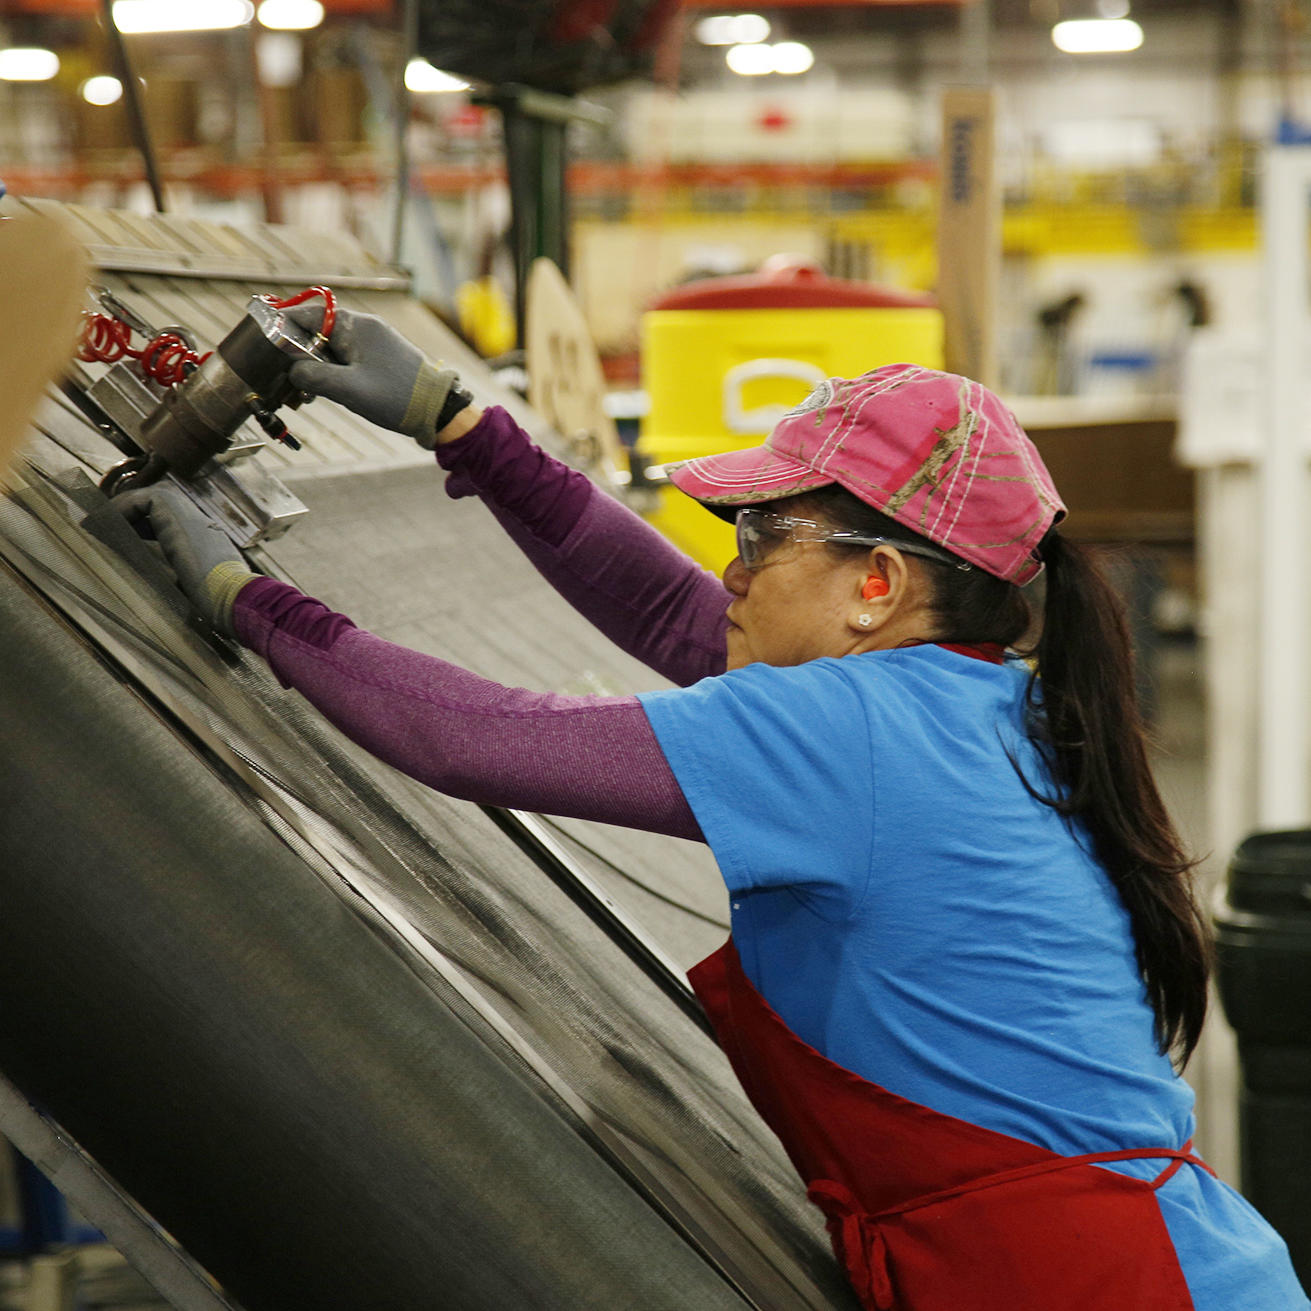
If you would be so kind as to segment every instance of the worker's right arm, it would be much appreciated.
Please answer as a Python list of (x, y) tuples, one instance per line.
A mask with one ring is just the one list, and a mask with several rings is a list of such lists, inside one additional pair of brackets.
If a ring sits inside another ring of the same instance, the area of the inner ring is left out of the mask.
[[(426, 448), (436, 447), (438, 461), (450, 474), (446, 490), (454, 497), (478, 495), (545, 578), (585, 617), (620, 647), (678, 685), (686, 685), (725, 669), (728, 595), (719, 580), (675, 548), (641, 518), (597, 488), (589, 479), (541, 451), (503, 408), (477, 409), (453, 370), (427, 361), (420, 351), (381, 319), (340, 310), (328, 346), (335, 360), (303, 360), (292, 366), (290, 380), (305, 391), (333, 399), (373, 422), (409, 435)], [(289, 310), (291, 318), (304, 313), (308, 327), (317, 323), (316, 310)]]
[(543, 576), (573, 606), (617, 645), (678, 685), (687, 685), (725, 670), (728, 593), (716, 576), (697, 565), (642, 519), (579, 473), (539, 449), (506, 411), (493, 406), (457, 440), (439, 443), (436, 460), (448, 472), (447, 493), (453, 497), (478, 495)]

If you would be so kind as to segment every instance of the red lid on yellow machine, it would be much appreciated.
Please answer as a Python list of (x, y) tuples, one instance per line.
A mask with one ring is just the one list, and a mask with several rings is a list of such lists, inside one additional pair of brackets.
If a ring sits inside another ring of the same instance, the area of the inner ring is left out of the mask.
[(927, 294), (903, 291), (858, 281), (827, 276), (816, 262), (793, 256), (777, 256), (765, 261), (757, 272), (751, 274), (697, 279), (666, 291), (649, 305), (650, 310), (898, 308), (933, 308), (937, 302)]

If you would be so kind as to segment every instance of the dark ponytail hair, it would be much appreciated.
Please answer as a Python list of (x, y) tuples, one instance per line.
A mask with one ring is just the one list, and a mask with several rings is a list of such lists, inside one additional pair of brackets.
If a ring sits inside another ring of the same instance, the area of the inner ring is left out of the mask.
[[(1130, 917), (1139, 968), (1154, 1015), (1161, 1051), (1176, 1052), (1181, 1069), (1197, 1045), (1205, 1017), (1212, 950), (1208, 923), (1196, 899), (1191, 876), (1193, 868), (1159, 794), (1148, 761), (1146, 734), (1137, 703), (1133, 650), (1124, 606), (1090, 552), (1052, 529), (1039, 548), (1045, 564), (1045, 604), (1040, 636), (1023, 654), (1037, 657), (1028, 692), (1030, 735), (1047, 763), (1056, 791), (1050, 795), (1025, 778), (1025, 785), (1036, 798), (1084, 826)], [(1032, 626), (1032, 611), (1024, 591), (977, 568), (965, 571), (922, 561), (922, 574), (932, 584), (938, 629), (928, 640), (967, 644), (1019, 645)], [(919, 536), (834, 484), (804, 498), (837, 526), (912, 542)]]
[(1189, 860), (1157, 790), (1147, 757), (1146, 738), (1136, 699), (1133, 651), (1123, 604), (1088, 551), (1052, 530), (1041, 545), (1047, 577), (1044, 622), (1036, 648), (1037, 672), (1028, 692), (1039, 743), (1063, 792), (1055, 798), (1042, 798), (1062, 813), (1082, 820), (1131, 917), (1140, 969), (1155, 1016), (1161, 1049), (1178, 1051), (1181, 1067), (1197, 1045), (1205, 1016), (1212, 953), (1209, 925), (1195, 897)]

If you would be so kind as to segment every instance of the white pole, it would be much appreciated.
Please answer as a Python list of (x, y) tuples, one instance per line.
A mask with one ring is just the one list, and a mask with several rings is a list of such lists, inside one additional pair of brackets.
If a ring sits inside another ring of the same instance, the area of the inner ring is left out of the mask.
[(1307, 490), (1308, 387), (1306, 382), (1308, 298), (1308, 212), (1311, 189), (1311, 147), (1274, 147), (1267, 152), (1262, 202), (1267, 329), (1267, 389), (1260, 482), (1260, 499), (1259, 742), (1258, 823), (1267, 829), (1306, 826), (1311, 782), (1308, 775), (1308, 740), (1311, 735), (1311, 696), (1308, 691), (1311, 657), (1308, 647)]

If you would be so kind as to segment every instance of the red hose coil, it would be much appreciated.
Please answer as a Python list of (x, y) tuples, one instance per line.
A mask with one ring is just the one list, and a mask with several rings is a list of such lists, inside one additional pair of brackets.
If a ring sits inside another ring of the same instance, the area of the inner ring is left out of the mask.
[(89, 362), (97, 360), (108, 363), (115, 362), (129, 352), (129, 341), (131, 330), (126, 323), (105, 314), (84, 313), (82, 332), (77, 353), (79, 359)]
[(294, 306), (316, 297), (321, 297), (325, 304), (323, 319), (318, 335), (325, 343), (330, 337), (335, 323), (336, 309), (335, 294), (326, 286), (312, 286), (286, 299), (264, 298), (275, 308), (281, 309)]
[(112, 316), (99, 313), (84, 313), (83, 327), (76, 357), (85, 362), (114, 363), (126, 356), (138, 361), (143, 374), (165, 386), (172, 386), (184, 380), (188, 374), (188, 366), (197, 366), (209, 357), (209, 353), (196, 354), (178, 334), (168, 332), (160, 333), (139, 350), (130, 344), (132, 330), (128, 324)]
[[(132, 328), (125, 322), (108, 314), (85, 312), (76, 358), (86, 362), (115, 363), (126, 356), (138, 361), (143, 374), (164, 386), (172, 386), (185, 380), (191, 368), (203, 363), (212, 352), (197, 355), (177, 333), (163, 331), (138, 350), (131, 345)], [(319, 337), (324, 343), (330, 337), (335, 324), (336, 306), (334, 293), (325, 286), (312, 286), (288, 298), (278, 299), (269, 296), (263, 297), (273, 308), (288, 308), (316, 297), (322, 298), (325, 306)]]

